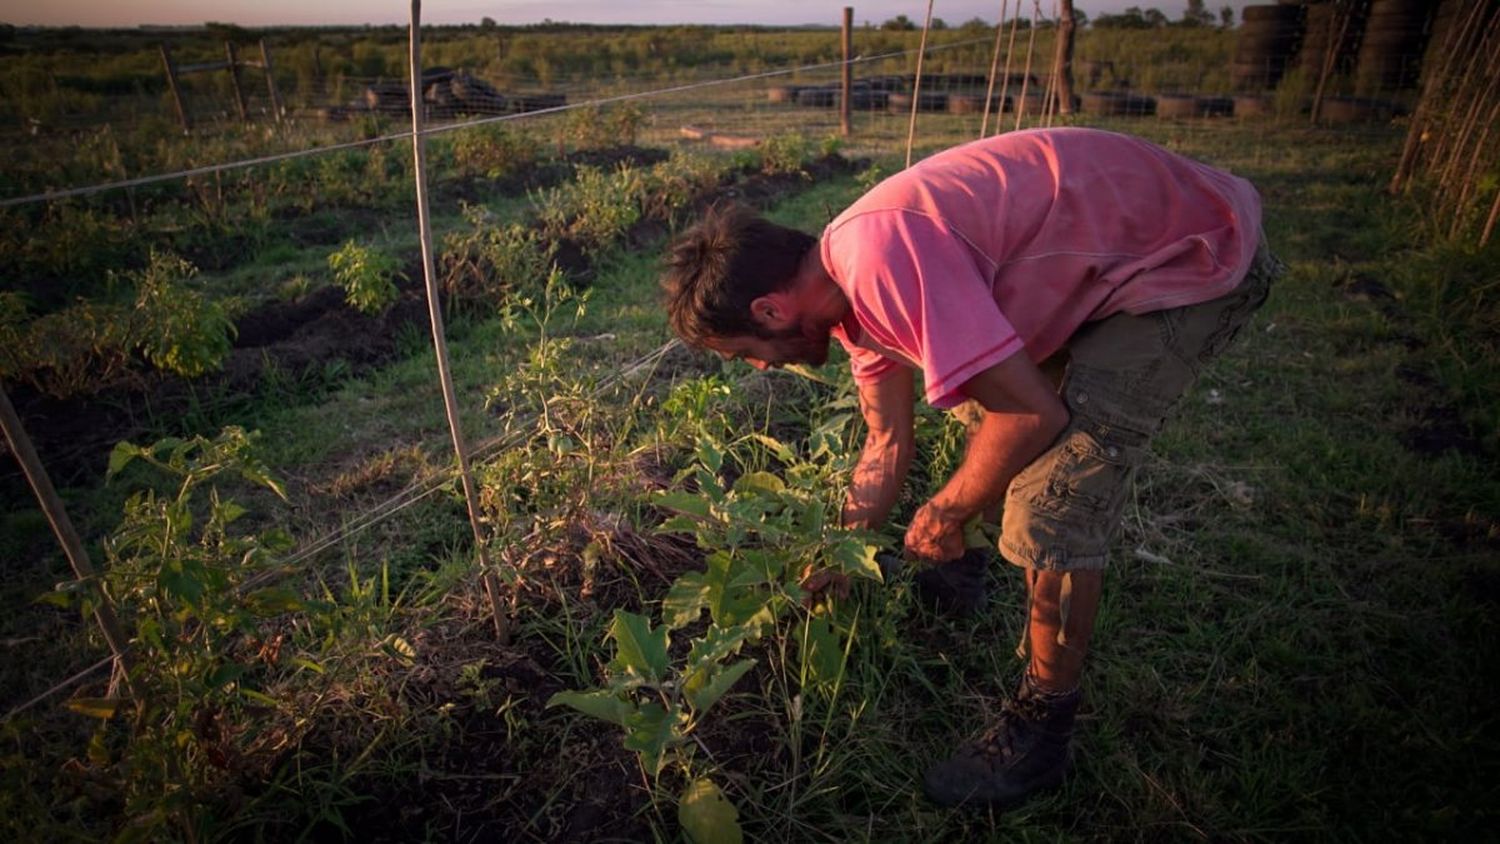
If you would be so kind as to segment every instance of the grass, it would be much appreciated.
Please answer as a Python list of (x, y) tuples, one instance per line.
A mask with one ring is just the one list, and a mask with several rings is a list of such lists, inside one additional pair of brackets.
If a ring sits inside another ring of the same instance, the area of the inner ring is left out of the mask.
[[(859, 628), (835, 693), (798, 689), (794, 637), (785, 629), (753, 651), (761, 666), (726, 698), (703, 733), (703, 765), (736, 804), (751, 838), (792, 840), (1117, 839), (1454, 838), (1494, 825), (1497, 556), (1493, 337), (1495, 253), (1425, 243), (1420, 213), (1379, 193), (1400, 139), (1390, 132), (1350, 137), (1283, 127), (1150, 123), (1121, 125), (1249, 176), (1263, 189), (1269, 238), (1293, 270), (1241, 338), (1183, 400), (1137, 480), (1113, 557), (1089, 666), (1075, 772), (1063, 789), (1008, 813), (936, 812), (918, 794), (920, 769), (981, 723), (1013, 683), (1024, 598), (1018, 573), (997, 564), (991, 608), (968, 624), (929, 616), (914, 605), (907, 581), (858, 589), (840, 619)], [(563, 327), (556, 371), (523, 368), (528, 337), (485, 318), (454, 322), (449, 340), (466, 429), (478, 440), (518, 421), (484, 402), (503, 383), (557, 397), (552, 431), (582, 445), (567, 451), (548, 435), (523, 436), (483, 477), (504, 540), (494, 551), (522, 571), (514, 646), (498, 646), (485, 630), (461, 499), (445, 491), (316, 559), (304, 582), (338, 608), (327, 628), (291, 628), (286, 651), (316, 661), (326, 673), (282, 675), (270, 692), (302, 717), (262, 773), (246, 772), (241, 801), (207, 790), (199, 837), (567, 837), (676, 838), (677, 773), (649, 783), (612, 727), (542, 705), (552, 691), (594, 686), (609, 655), (602, 638), (613, 608), (652, 613), (670, 577), (699, 563), (648, 531), (657, 517), (641, 497), (685, 461), (695, 418), (667, 402), (670, 387), (717, 377), (730, 390), (705, 406), (734, 432), (769, 430), (792, 441), (838, 412), (843, 388), (726, 367), (708, 356), (675, 355), (652, 383), (584, 402), (578, 393), (668, 338), (654, 296), (655, 254), (615, 253), (597, 269), (586, 314)], [(295, 402), (258, 402), (233, 414), (265, 432), (265, 460), (292, 483), (295, 508), (258, 513), (305, 532), (352, 514), (449, 460), (426, 344), (414, 337), (406, 357)], [(44, 709), (6, 727), (5, 808), (18, 838), (113, 828), (122, 816), (105, 800), (63, 798), (89, 781), (60, 760), (83, 752), (90, 724)], [(771, 209), (773, 219), (815, 230), (861, 191), (853, 177), (814, 184)], [(5, 595), (12, 608), (61, 575), (25, 510), (7, 516), (6, 547), (38, 561)], [(40, 667), (6, 670), (5, 688), (39, 688), (45, 665), (100, 652), (65, 632), (72, 619), (31, 611), (52, 643)], [(952, 421), (925, 410), (921, 480), (936, 484), (960, 441)], [(122, 491), (70, 491), (91, 534), (107, 529)], [(533, 405), (521, 390), (498, 395), (516, 413)]]

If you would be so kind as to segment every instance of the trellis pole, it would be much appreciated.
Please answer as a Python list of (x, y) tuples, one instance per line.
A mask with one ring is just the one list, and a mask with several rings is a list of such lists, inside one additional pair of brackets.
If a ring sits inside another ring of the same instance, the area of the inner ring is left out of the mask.
[(842, 59), (841, 78), (842, 98), (840, 108), (841, 137), (849, 138), (852, 133), (851, 117), (852, 103), (852, 32), (853, 8), (847, 6), (843, 8), (842, 19), (841, 42)]
[[(981, 139), (986, 136), (995, 85), (995, 79), (999, 64), (999, 59), (1004, 30), (1004, 23), (1006, 11), (1008, 7), (1008, 0), (1002, 0), (999, 19), (996, 26), (996, 35), (983, 112), (981, 128), (979, 135)], [(1003, 98), (1000, 105), (1003, 112)], [(1008, 74), (1008, 54), (1007, 56), (1007, 76)], [(997, 125), (999, 120), (997, 113)]]
[[(1009, 98), (1008, 93), (1011, 77), (1011, 62), (1014, 51), (1018, 26), (1021, 15), (1021, 6), (1022, 0), (1017, 1), (1006, 50), (1006, 57), (1004, 67), (1001, 100), (1002, 107)], [(1000, 134), (1002, 130), (1001, 119), (997, 115), (996, 124), (996, 135)], [(1013, 109), (1019, 107), (1019, 102)]]
[(447, 418), (458, 464), (483, 582), (490, 605), (497, 636), (502, 643), (509, 642), (509, 624), (501, 603), (501, 584), (490, 566), (480, 519), (478, 499), (469, 463), (467, 447), (462, 431), (452, 379), (435, 274), (426, 174), (420, 32), (420, 0), (412, 0), (409, 43), (410, 97), (413, 130), (414, 176), (423, 271), (436, 360)]
[(90, 586), (96, 593), (94, 616), (113, 655), (117, 676), (122, 677), (127, 691), (139, 702), (130, 675), (131, 663), (128, 654), (128, 641), (120, 625), (109, 596), (92, 565), (86, 550), (34, 448), (5, 390), (0, 386), (0, 427), (11, 450), (21, 467), (78, 580)]
[(915, 76), (914, 80), (906, 150), (905, 166), (909, 168), (911, 164), (912, 152), (917, 114), (920, 101), (923, 61), (925, 57), (925, 50), (932, 19), (934, 0), (928, 0), (927, 10), (919, 46), (919, 51)]
[(1028, 41), (1026, 62), (1023, 74), (1023, 80), (1020, 98), (1020, 102), (1015, 110), (1016, 114), (1015, 130), (1019, 131), (1024, 117), (1026, 96), (1029, 86), (1038, 20), (1040, 13), (1040, 0), (1033, 0), (1033, 10)]

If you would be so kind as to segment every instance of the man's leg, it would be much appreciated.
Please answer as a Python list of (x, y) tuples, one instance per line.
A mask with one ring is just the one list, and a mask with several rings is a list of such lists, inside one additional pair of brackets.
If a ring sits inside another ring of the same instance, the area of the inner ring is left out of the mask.
[(1051, 693), (1068, 693), (1077, 689), (1099, 605), (1103, 571), (1095, 570), (1064, 573), (1028, 570), (1026, 574), (1031, 582), (1029, 629), (1030, 657), (1028, 672), (1034, 684), (1042, 690)]

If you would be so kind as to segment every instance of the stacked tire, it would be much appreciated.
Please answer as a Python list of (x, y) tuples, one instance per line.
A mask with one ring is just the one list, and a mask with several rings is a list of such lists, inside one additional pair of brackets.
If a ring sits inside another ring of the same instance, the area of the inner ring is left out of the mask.
[(1328, 52), (1331, 48), (1335, 54), (1332, 72), (1338, 74), (1350, 72), (1354, 66), (1357, 50), (1359, 28), (1352, 19), (1346, 26), (1345, 15), (1352, 13), (1336, 2), (1317, 2), (1306, 7), (1304, 30), (1295, 64), (1308, 79), (1316, 79), (1321, 75)]
[(1360, 42), (1356, 67), (1356, 92), (1363, 96), (1413, 87), (1420, 76), (1422, 57), (1429, 34), (1434, 3), (1430, 0), (1372, 0)]
[(1231, 80), (1236, 90), (1245, 91), (1267, 90), (1275, 87), (1285, 73), (1297, 51), (1302, 32), (1304, 6), (1280, 4), (1249, 6), (1244, 7), (1231, 69)]

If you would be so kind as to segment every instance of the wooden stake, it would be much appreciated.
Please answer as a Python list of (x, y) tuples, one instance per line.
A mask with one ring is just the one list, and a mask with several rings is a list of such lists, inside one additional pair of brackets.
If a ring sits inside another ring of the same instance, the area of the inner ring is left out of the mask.
[(1316, 126), (1318, 122), (1327, 82), (1337, 61), (1337, 56), (1344, 42), (1350, 23), (1354, 16), (1353, 4), (1346, 4), (1340, 14), (1340, 24), (1338, 34), (1325, 48), (1325, 52), (1310, 112), (1310, 122)]
[(71, 565), (76, 578), (96, 591), (94, 614), (130, 695), (138, 700), (129, 671), (131, 663), (128, 653), (128, 639), (121, 628), (111, 600), (91, 563), (83, 544), (50, 480), (5, 390), (0, 387), (0, 427), (11, 450), (21, 467)]
[[(996, 28), (996, 35), (983, 112), (981, 128), (979, 135), (981, 139), (986, 136), (995, 85), (995, 79), (999, 63), (1000, 51), (1004, 30), (1004, 19), (1008, 4), (1008, 0), (1002, 0), (1002, 3)], [(1003, 112), (1003, 98), (1000, 105)]]
[(189, 115), (180, 88), (175, 64), (171, 56), (170, 47), (164, 42), (159, 46), (164, 65), (169, 89), (172, 95), (179, 120), (185, 133), (190, 132), (192, 127)]
[(843, 7), (841, 44), (843, 61), (841, 72), (842, 100), (840, 109), (841, 137), (850, 137), (852, 133), (851, 113), (852, 83), (852, 33), (853, 7)]
[[(1006, 49), (1006, 57), (1003, 74), (1002, 94), (1001, 99), (1002, 106), (1008, 99), (1008, 92), (1010, 81), (1011, 62), (1021, 13), (1021, 0), (1017, 0), (1017, 4)], [(1001, 132), (1001, 122), (997, 116), (996, 125), (996, 135)], [(1014, 108), (1019, 108), (1019, 103)]]
[(1479, 243), (1480, 248), (1484, 248), (1487, 244), (1496, 227), (1497, 219), (1500, 219), (1500, 190), (1497, 190), (1484, 228)]
[(238, 113), (242, 122), (249, 122), (249, 116), (244, 94), (242, 89), (236, 52), (233, 42), (225, 41), (225, 47), (227, 64), (231, 79), (233, 93)]
[(920, 97), (923, 63), (928, 35), (930, 30), (934, 0), (928, 0), (926, 16), (920, 41), (916, 72), (914, 79), (906, 152), (905, 166), (910, 168), (916, 120)]
[(1060, 114), (1067, 115), (1073, 114), (1073, 88), (1072, 67), (1076, 27), (1076, 23), (1073, 0), (1060, 0), (1059, 19), (1057, 31), (1056, 62), (1058, 80), (1056, 85), (1057, 109)]
[(1029, 81), (1032, 64), (1037, 26), (1037, 20), (1039, 16), (1040, 0), (1033, 0), (1033, 12), (1028, 43), (1025, 67), (1023, 73), (1023, 83), (1019, 102), (1016, 111), (1015, 131), (1020, 129), (1025, 110), (1025, 100), (1029, 85)]
[(420, 0), (412, 0), (409, 44), (410, 98), (413, 132), (414, 174), (422, 262), (434, 347), (446, 414), (458, 463), (482, 578), (490, 604), (497, 637), (503, 645), (509, 643), (509, 623), (500, 601), (501, 584), (490, 566), (481, 524), (477, 494), (469, 463), (466, 443), (462, 432), (451, 374), (435, 271), (426, 174), (423, 102), (420, 29)]
[[(274, 74), (274, 68), (269, 47), (263, 38), (259, 43), (262, 60), (262, 66), (264, 72), (273, 114), (277, 123), (282, 123), (284, 119), (284, 112)], [(315, 62), (316, 60), (316, 46), (315, 49)]]

